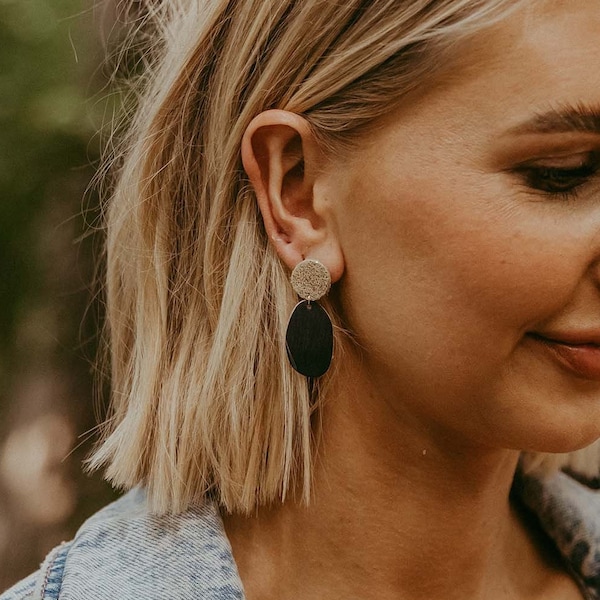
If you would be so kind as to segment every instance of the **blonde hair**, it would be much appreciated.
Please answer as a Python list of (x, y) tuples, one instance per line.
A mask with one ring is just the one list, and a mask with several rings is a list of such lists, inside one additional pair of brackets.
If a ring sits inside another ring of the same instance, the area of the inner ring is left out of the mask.
[(135, 115), (114, 156), (116, 183), (106, 207), (106, 312), (111, 361), (112, 409), (101, 441), (90, 461), (91, 468), (106, 467), (108, 480), (123, 488), (145, 484), (154, 511), (180, 511), (210, 492), (230, 512), (248, 512), (298, 489), (308, 499), (321, 389), (317, 387), (311, 402), (306, 379), (294, 372), (287, 361), (283, 334), (295, 297), (289, 286), (287, 273), (267, 241), (253, 192), (244, 174), (239, 153), (241, 138), (251, 119), (266, 108), (279, 108), (305, 115), (324, 148), (335, 151), (348, 144), (364, 129), (443, 66), (460, 40), (496, 22), (521, 3), (512, 0), (147, 0), (145, 21), (136, 24), (137, 32), (147, 33), (142, 76), (137, 80)]

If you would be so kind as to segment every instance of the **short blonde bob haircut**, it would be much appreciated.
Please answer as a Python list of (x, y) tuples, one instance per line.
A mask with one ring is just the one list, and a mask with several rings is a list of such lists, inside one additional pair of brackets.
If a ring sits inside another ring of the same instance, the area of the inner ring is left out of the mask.
[[(304, 115), (326, 153), (348, 151), (356, 137), (410, 93), (422, 87), (449, 60), (460, 41), (497, 22), (527, 0), (145, 0), (135, 40), (145, 39), (144, 70), (135, 83), (136, 107), (113, 157), (114, 184), (106, 205), (106, 321), (110, 351), (111, 407), (102, 438), (90, 460), (91, 468), (105, 467), (109, 481), (122, 488), (145, 485), (153, 511), (181, 511), (210, 493), (228, 511), (245, 513), (294, 493), (308, 501), (320, 403), (327, 377), (310, 394), (305, 378), (292, 371), (287, 360), (283, 333), (296, 298), (288, 283), (288, 274), (267, 240), (255, 197), (242, 168), (239, 150), (243, 134), (254, 116), (273, 107)], [(563, 456), (530, 456), (529, 464), (548, 467), (598, 465), (598, 450), (594, 448)]]

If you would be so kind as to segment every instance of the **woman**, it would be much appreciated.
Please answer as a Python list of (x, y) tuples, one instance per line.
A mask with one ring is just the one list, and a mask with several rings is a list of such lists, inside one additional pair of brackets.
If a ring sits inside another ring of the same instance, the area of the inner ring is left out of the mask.
[[(595, 492), (557, 468), (589, 476), (597, 474), (598, 454), (592, 443), (600, 436), (600, 103), (600, 12), (595, 2), (488, 0), (302, 0), (172, 1), (152, 4), (152, 51), (137, 112), (117, 157), (118, 179), (107, 210), (107, 302), (114, 410), (91, 465), (105, 468), (114, 485), (135, 490), (85, 523), (75, 539), (54, 551), (40, 570), (1, 598), (15, 598), (293, 598), (562, 599), (599, 597), (600, 505)], [(328, 318), (334, 319), (335, 351), (331, 359)]]

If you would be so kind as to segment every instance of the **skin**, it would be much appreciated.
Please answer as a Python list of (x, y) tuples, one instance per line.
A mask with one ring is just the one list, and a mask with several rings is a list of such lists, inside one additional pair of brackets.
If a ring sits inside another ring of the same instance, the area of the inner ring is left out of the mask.
[(582, 598), (579, 591), (530, 523), (507, 498), (520, 450), (567, 452), (587, 445), (600, 436), (600, 382), (579, 377), (564, 368), (529, 334), (600, 329), (600, 180), (588, 176), (572, 198), (539, 191), (539, 167), (574, 169), (600, 151), (599, 131), (541, 131), (536, 115), (570, 106), (600, 107), (600, 15), (596, 2), (579, 1), (547, 2), (518, 14), (470, 42), (454, 69), (418, 98), (408, 101), (361, 141), (358, 151), (342, 160), (325, 160), (302, 117), (278, 110), (260, 114), (247, 130), (242, 150), (245, 168), (256, 190), (266, 227), (282, 260), (290, 269), (305, 257), (320, 259), (331, 271), (340, 312), (359, 343), (345, 349), (333, 376), (330, 395), (323, 412), (323, 438), (315, 471), (314, 500), (307, 508), (289, 500), (249, 518), (231, 515), (224, 520), (249, 600), (287, 599), (525, 599)]

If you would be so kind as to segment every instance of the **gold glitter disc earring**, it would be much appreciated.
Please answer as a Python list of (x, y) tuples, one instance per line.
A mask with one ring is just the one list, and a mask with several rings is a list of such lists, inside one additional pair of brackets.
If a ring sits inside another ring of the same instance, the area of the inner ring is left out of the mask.
[(288, 359), (295, 370), (309, 378), (316, 378), (322, 376), (329, 368), (333, 354), (333, 329), (331, 320), (328, 314), (316, 301), (327, 294), (331, 285), (331, 278), (328, 269), (316, 259), (306, 259), (299, 263), (294, 269), (291, 276), (292, 287), (303, 300), (296, 305), (289, 319), (286, 335), (286, 343)]

